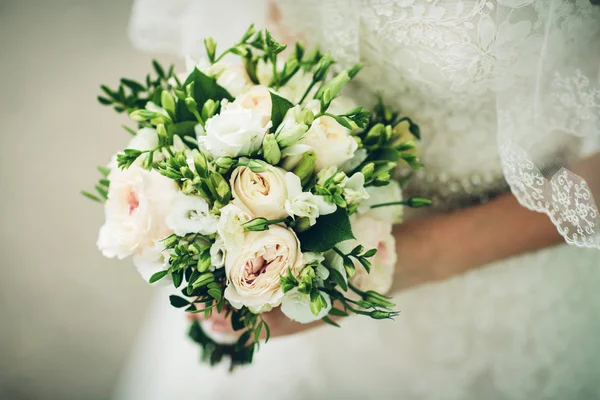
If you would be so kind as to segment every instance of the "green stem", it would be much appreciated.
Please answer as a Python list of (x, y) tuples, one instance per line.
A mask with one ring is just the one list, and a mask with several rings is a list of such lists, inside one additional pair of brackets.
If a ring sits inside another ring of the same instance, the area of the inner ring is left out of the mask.
[(309, 93), (312, 89), (316, 83), (316, 81), (312, 80), (310, 85), (309, 85), (298, 103), (299, 104), (303, 104), (301, 103), (305, 100)]
[(398, 201), (396, 202), (390, 202), (377, 204), (370, 207), (371, 209), (383, 207), (387, 206), (400, 205), (408, 205), (408, 202), (406, 201)]

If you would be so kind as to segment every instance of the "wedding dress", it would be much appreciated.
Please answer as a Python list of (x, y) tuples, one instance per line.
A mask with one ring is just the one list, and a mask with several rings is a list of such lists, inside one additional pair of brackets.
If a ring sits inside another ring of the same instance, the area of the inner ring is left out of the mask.
[[(349, 317), (340, 330), (327, 326), (289, 337), (274, 339), (258, 351), (253, 365), (228, 374), (225, 365), (213, 369), (200, 363), (197, 346), (186, 339), (187, 322), (178, 310), (171, 308), (163, 293), (159, 293), (130, 361), (116, 397), (126, 399), (321, 399), (600, 399), (600, 264), (598, 211), (591, 194), (600, 174), (600, 169), (574, 167), (577, 174), (564, 168), (584, 156), (581, 141), (592, 151), (592, 137), (600, 131), (600, 92), (596, 87), (600, 63), (600, 9), (586, 0), (429, 0), (295, 1), (280, 1), (276, 18), (282, 32), (297, 35), (330, 51), (344, 65), (360, 60), (365, 64), (353, 91), (364, 103), (376, 93), (419, 123), (423, 134), (421, 159), (427, 168), (414, 177), (411, 190), (434, 197), (437, 205), (430, 213), (477, 204), (511, 189), (524, 206), (548, 214), (568, 242), (579, 246), (562, 245), (499, 261), (445, 281), (411, 289), (394, 296), (401, 315), (393, 322)], [(192, 1), (140, 0), (132, 23), (134, 42), (146, 50), (180, 52), (201, 49), (185, 45), (199, 40), (192, 32), (194, 18), (208, 19), (204, 5)], [(227, 8), (228, 14), (260, 8), (241, 3)], [(159, 22), (171, 29), (182, 31), (167, 32), (155, 26)]]

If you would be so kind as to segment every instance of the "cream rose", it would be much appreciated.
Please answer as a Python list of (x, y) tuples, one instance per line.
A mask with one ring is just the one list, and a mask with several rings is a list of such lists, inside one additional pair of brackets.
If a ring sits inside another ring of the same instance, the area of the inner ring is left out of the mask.
[(221, 113), (214, 116), (207, 121), (205, 125), (205, 135), (198, 136), (198, 141), (200, 146), (215, 157), (225, 157), (223, 156), (236, 157), (249, 155), (261, 148), (263, 139), (267, 131), (270, 127), (270, 122), (265, 126), (262, 121), (262, 117), (251, 109), (244, 108), (238, 105), (230, 104), (221, 111)]
[(258, 85), (251, 88), (244, 94), (236, 98), (232, 105), (235, 106), (239, 106), (245, 109), (248, 109), (253, 111), (260, 116), (263, 126), (267, 125), (271, 119), (271, 112), (272, 104), (270, 92), (267, 87)]
[(287, 189), (285, 179), (285, 173), (287, 172), (280, 168), (270, 166), (263, 172), (254, 172), (248, 167), (242, 166), (236, 168), (233, 172), (230, 179), (230, 183), (233, 199), (233, 204), (246, 211), (254, 217), (261, 217), (273, 220), (276, 219), (284, 218), (288, 215), (285, 206), (287, 198)]
[(225, 266), (228, 285), (224, 293), (225, 297), (234, 307), (239, 308), (246, 306), (253, 312), (257, 313), (267, 311), (280, 304), (284, 295), (280, 285), (280, 276), (290, 271), (297, 277), (303, 266), (299, 241), (293, 231), (280, 226), (272, 225), (269, 230), (258, 232), (250, 232), (246, 234), (243, 246), (239, 254), (235, 257), (227, 257)]
[(362, 265), (355, 260), (356, 273), (349, 281), (360, 290), (374, 290), (382, 293), (386, 293), (391, 289), (394, 271), (397, 258), (395, 246), (395, 239), (392, 233), (392, 223), (366, 217), (357, 217), (352, 220), (352, 230), (357, 240), (343, 242), (342, 251), (349, 251), (355, 246), (359, 244), (363, 245), (366, 249), (377, 248), (377, 253), (370, 259), (372, 266), (369, 274)]
[(176, 183), (155, 171), (148, 171), (135, 164), (124, 170), (116, 169), (112, 170), (108, 177), (111, 182), (105, 207), (106, 222), (100, 231), (97, 246), (107, 258), (117, 257), (121, 259), (134, 254), (140, 254), (147, 248), (154, 246), (155, 242), (171, 234), (166, 222), (166, 216), (172, 209), (174, 199), (178, 192)]
[[(350, 135), (350, 130), (337, 123), (333, 118), (327, 116), (323, 116), (314, 120), (312, 125), (305, 135), (303, 142), (311, 147), (316, 154), (315, 171), (319, 171), (331, 167), (340, 167), (353, 158), (358, 148), (358, 142)], [(311, 109), (319, 105), (310, 102), (307, 107)]]

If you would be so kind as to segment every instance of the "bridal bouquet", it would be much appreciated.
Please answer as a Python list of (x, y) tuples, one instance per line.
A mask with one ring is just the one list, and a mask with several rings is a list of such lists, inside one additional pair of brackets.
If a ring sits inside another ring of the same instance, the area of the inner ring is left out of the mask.
[[(401, 222), (403, 205), (416, 207), (430, 204), (427, 199), (416, 197), (403, 200), (400, 184), (390, 176), (400, 162), (414, 168), (420, 167), (414, 152), (418, 126), (379, 103), (371, 113), (340, 95), (341, 88), (359, 72), (360, 65), (335, 74), (330, 71), (334, 59), (317, 51), (307, 52), (299, 43), (284, 59), (282, 46), (266, 31), (256, 32), (251, 26), (238, 43), (217, 56), (215, 41), (206, 38), (207, 61), (189, 63), (188, 72), (184, 77), (153, 63), (157, 78), (147, 77), (144, 83), (124, 78), (116, 91), (103, 85), (99, 101), (129, 115), (137, 124), (137, 129), (125, 128), (133, 137), (127, 148), (117, 154), (108, 166), (98, 168), (103, 175), (96, 187), (98, 194), (82, 193), (88, 197), (105, 203), (106, 221), (99, 234), (98, 245), (105, 257), (132, 258), (141, 275), (151, 283), (169, 283), (181, 293), (169, 296), (172, 305), (193, 314), (226, 313), (234, 329), (242, 332), (235, 343), (218, 343), (195, 321), (189, 334), (203, 348), (203, 359), (215, 365), (228, 355), (232, 366), (249, 363), (261, 338), (269, 339), (269, 327), (260, 315), (278, 306), (288, 318), (305, 324), (319, 319), (337, 326), (332, 317), (343, 317), (353, 313), (386, 320), (397, 315), (385, 293), (391, 288), (395, 257), (392, 223)], [(241, 64), (227, 64), (222, 59), (227, 53), (241, 57)]]

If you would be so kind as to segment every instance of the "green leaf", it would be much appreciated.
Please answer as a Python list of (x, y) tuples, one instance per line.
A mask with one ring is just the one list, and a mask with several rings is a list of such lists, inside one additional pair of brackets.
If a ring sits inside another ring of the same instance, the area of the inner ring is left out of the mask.
[(270, 91), (271, 100), (272, 102), (271, 119), (273, 124), (272, 131), (275, 132), (283, 120), (288, 110), (293, 107), (292, 103), (286, 99)]
[(137, 132), (133, 129), (125, 125), (122, 125), (123, 129), (124, 129), (129, 133), (134, 136), (137, 135)]
[(102, 203), (103, 203), (103, 200), (100, 198), (86, 191), (81, 191), (80, 193), (87, 198), (91, 200), (96, 201)]
[(184, 136), (191, 136), (195, 137), (195, 132), (194, 128), (199, 123), (195, 120), (195, 116), (193, 121), (188, 121), (180, 122), (173, 124), (169, 124), (165, 127), (167, 127), (167, 132), (171, 135), (177, 135), (181, 137)]
[(343, 276), (342, 275), (338, 270), (331, 268), (330, 270), (329, 268), (330, 275), (334, 282), (342, 288), (342, 290), (347, 291), (348, 289), (347, 283)]
[(188, 300), (185, 299), (175, 295), (170, 295), (169, 298), (170, 302), (172, 306), (178, 308), (182, 308), (187, 306), (190, 304)]
[(108, 176), (110, 172), (110, 169), (107, 168), (102, 166), (98, 166), (97, 169), (104, 177)]
[(181, 270), (177, 271), (176, 271), (171, 274), (172, 276), (174, 287), (177, 288), (180, 286), (183, 280), (183, 271)]
[(149, 282), (151, 284), (156, 282), (166, 276), (168, 272), (167, 270), (163, 270), (155, 273), (150, 277)]
[(114, 102), (111, 100), (101, 96), (97, 96), (97, 100), (103, 105), (110, 105)]
[(341, 326), (326, 316), (322, 318), (322, 321), (326, 323), (339, 328)]
[(153, 60), (152, 63), (154, 69), (159, 77), (164, 79), (166, 76), (163, 68), (157, 60)]
[(217, 289), (209, 289), (207, 293), (218, 301), (220, 300), (222, 295), (221, 290)]
[(254, 342), (259, 342), (260, 336), (262, 330), (263, 322), (259, 322), (254, 332)]
[(146, 89), (143, 85), (138, 82), (137, 81), (125, 78), (122, 78), (121, 81), (122, 84), (131, 89), (134, 93), (142, 91), (145, 91)]
[(338, 243), (355, 238), (352, 232), (347, 210), (339, 206), (335, 212), (328, 215), (320, 216), (314, 226), (307, 230), (297, 234), (303, 250), (310, 252), (323, 252), (331, 249)]
[(341, 125), (348, 129), (352, 130), (353, 128), (346, 117), (340, 116), (333, 116), (336, 121), (337, 122)]
[(193, 95), (194, 99), (198, 105), (200, 111), (205, 102), (210, 99), (216, 101), (220, 101), (224, 99), (231, 101), (235, 100), (222, 86), (218, 85), (215, 79), (204, 74), (196, 67), (188, 77), (184, 83), (184, 87), (187, 87), (190, 83), (194, 82), (194, 91)]
[(369, 250), (363, 254), (363, 257), (369, 258), (373, 256), (377, 253), (377, 249), (375, 248)]
[(265, 340), (265, 344), (267, 343), (270, 338), (270, 328), (268, 324), (267, 323), (263, 321), (265, 330), (265, 335), (266, 333)]
[(383, 160), (394, 162), (398, 162), (400, 157), (398, 151), (392, 147), (382, 147), (374, 152), (368, 159), (374, 160), (378, 160), (385, 161)]
[(329, 312), (329, 315), (340, 317), (347, 317), (349, 314), (346, 312), (340, 309), (336, 308), (331, 308)]
[(103, 187), (99, 185), (96, 185), (95, 188), (98, 193), (99, 193), (102, 198), (106, 199), (108, 198), (108, 194), (107, 190)]

